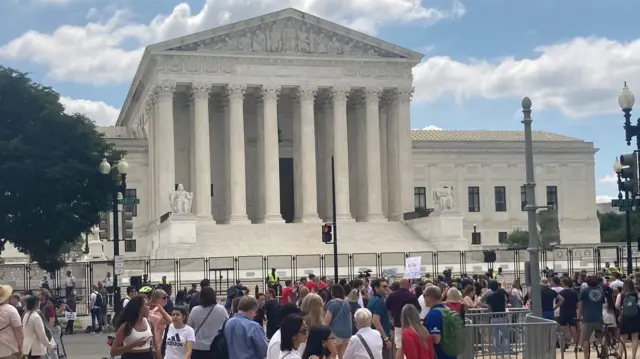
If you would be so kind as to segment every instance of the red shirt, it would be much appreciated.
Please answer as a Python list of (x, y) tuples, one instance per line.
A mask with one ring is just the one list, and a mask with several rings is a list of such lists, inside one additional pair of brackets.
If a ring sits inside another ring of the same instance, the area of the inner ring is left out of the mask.
[(319, 282), (318, 286), (318, 290), (328, 289), (328, 285), (327, 284), (323, 282)]
[(447, 307), (453, 310), (459, 314), (461, 314), (461, 312), (463, 304), (459, 302), (447, 302), (445, 303), (446, 307)]
[(314, 281), (310, 281), (306, 283), (306, 287), (308, 288), (310, 293), (317, 293), (317, 285)]
[(281, 298), (281, 304), (287, 304), (292, 302), (292, 300), (293, 288), (289, 287), (286, 287), (282, 289)]
[(402, 331), (402, 347), (406, 359), (435, 359), (435, 354), (431, 337), (429, 336), (426, 343), (422, 342), (418, 334), (412, 329), (407, 328)]

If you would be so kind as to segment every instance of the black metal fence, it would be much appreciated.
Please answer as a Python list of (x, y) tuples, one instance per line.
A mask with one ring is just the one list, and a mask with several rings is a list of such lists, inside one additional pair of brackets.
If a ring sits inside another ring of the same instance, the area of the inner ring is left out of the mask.
[[(129, 283), (131, 277), (145, 275), (152, 283), (158, 283), (163, 276), (172, 283), (174, 293), (178, 290), (198, 283), (204, 278), (208, 278), (216, 291), (223, 292), (237, 280), (241, 280), (246, 287), (264, 289), (265, 279), (271, 268), (276, 268), (280, 280), (297, 279), (311, 274), (333, 276), (333, 254), (315, 255), (285, 255), (163, 259), (137, 259), (124, 261), (125, 272), (119, 284), (124, 289)], [(524, 276), (524, 263), (529, 260), (529, 253), (524, 250), (495, 250), (496, 262), (491, 264), (484, 263), (483, 251), (398, 252), (338, 254), (338, 270), (340, 278), (353, 279), (366, 270), (370, 270), (372, 278), (393, 273), (399, 277), (403, 275), (406, 257), (421, 257), (421, 270), (423, 275), (436, 276), (449, 268), (455, 276), (462, 273), (473, 274), (484, 274), (490, 266), (495, 269), (500, 268), (510, 279)], [(79, 315), (87, 312), (89, 296), (92, 286), (105, 279), (107, 272), (113, 273), (113, 261), (73, 262), (56, 273), (46, 273), (35, 264), (0, 264), (0, 283), (11, 285), (17, 293), (39, 288), (44, 277), (48, 278), (49, 285), (54, 294), (63, 294), (65, 273), (70, 270), (75, 278)], [(583, 270), (593, 272), (603, 267), (605, 262), (616, 262), (625, 263), (626, 254), (624, 245), (597, 245), (540, 251), (540, 269), (548, 267), (558, 272), (572, 273)], [(638, 253), (634, 251), (634, 267), (638, 265)]]

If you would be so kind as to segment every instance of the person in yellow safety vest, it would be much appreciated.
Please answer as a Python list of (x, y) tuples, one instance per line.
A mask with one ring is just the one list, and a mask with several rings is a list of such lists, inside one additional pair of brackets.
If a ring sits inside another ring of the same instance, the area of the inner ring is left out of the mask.
[(273, 289), (276, 291), (276, 295), (280, 295), (281, 289), (281, 287), (279, 283), (279, 278), (276, 272), (276, 268), (272, 268), (270, 273), (268, 275), (267, 279), (267, 283), (268, 287)]
[(159, 284), (160, 284), (159, 287), (160, 287), (167, 292), (167, 294), (171, 295), (172, 290), (171, 282), (167, 280), (166, 276), (162, 276), (162, 278)]

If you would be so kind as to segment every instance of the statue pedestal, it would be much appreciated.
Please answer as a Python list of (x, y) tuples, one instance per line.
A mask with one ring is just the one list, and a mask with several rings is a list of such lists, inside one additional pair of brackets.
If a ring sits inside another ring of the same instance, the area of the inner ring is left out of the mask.
[(157, 256), (161, 258), (175, 258), (175, 253), (183, 251), (186, 247), (193, 248), (196, 244), (196, 231), (198, 219), (194, 214), (172, 214), (166, 221), (157, 225), (155, 229), (156, 233), (157, 243), (155, 246), (157, 249)]
[(463, 237), (463, 215), (457, 211), (453, 210), (444, 210), (432, 214), (428, 217), (408, 221), (407, 225), (439, 251), (454, 251), (469, 250), (470, 240)]
[(107, 259), (104, 252), (103, 242), (99, 240), (92, 240), (88, 242), (88, 247), (89, 251), (87, 255), (88, 259), (93, 260), (105, 260)]

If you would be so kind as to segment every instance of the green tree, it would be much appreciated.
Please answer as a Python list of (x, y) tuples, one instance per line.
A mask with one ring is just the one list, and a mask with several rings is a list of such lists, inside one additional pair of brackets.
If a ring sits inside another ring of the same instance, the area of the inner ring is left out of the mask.
[(528, 247), (529, 237), (529, 232), (525, 230), (519, 229), (521, 228), (517, 228), (511, 232), (507, 237), (506, 245), (511, 248), (516, 249), (524, 249)]
[(99, 173), (98, 166), (105, 155), (112, 160), (123, 155), (112, 147), (96, 129), (94, 123), (84, 115), (79, 114), (69, 115), (65, 113), (58, 94), (50, 88), (33, 82), (28, 75), (0, 65), (0, 174), (0, 190), (0, 248), (9, 242), (44, 269), (51, 271), (59, 269), (64, 265), (64, 252), (70, 250), (79, 237), (99, 221), (99, 212), (109, 210), (111, 179)]
[[(615, 243), (616, 242), (626, 242), (626, 228), (625, 213), (613, 213), (609, 212), (605, 213), (598, 212), (598, 216), (600, 223), (600, 228), (601, 242)], [(640, 235), (640, 211), (637, 209), (631, 212), (631, 239), (635, 242)]]

